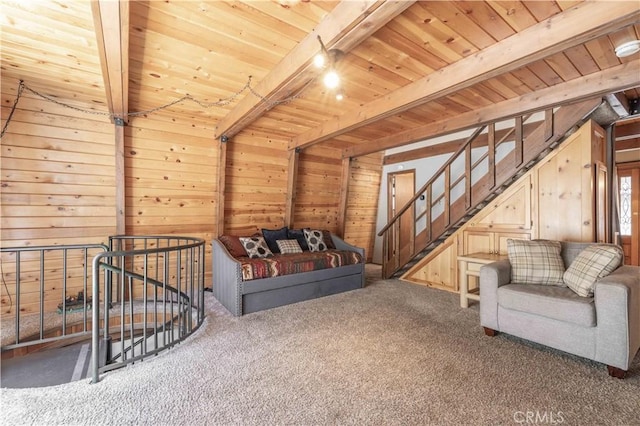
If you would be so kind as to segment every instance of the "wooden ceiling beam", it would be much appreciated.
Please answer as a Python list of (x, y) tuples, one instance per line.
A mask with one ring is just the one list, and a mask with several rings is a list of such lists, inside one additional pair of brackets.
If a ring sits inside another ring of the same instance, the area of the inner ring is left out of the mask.
[(636, 86), (640, 83), (637, 70), (640, 66), (640, 60), (634, 60), (598, 73), (585, 76), (581, 78), (530, 93), (480, 109), (404, 131), (343, 150), (343, 157), (356, 157), (448, 134), (500, 120), (586, 99), (628, 89)]
[(129, 27), (129, 1), (92, 0), (91, 4), (97, 41), (106, 93), (108, 108), (112, 115), (127, 122), (128, 102)]
[(513, 71), (528, 64), (608, 34), (613, 31), (635, 23), (640, 16), (640, 11), (633, 2), (616, 2), (614, 6), (608, 2), (583, 2), (568, 10), (552, 17), (501, 41), (477, 53), (464, 58), (384, 96), (346, 113), (334, 120), (328, 121), (293, 138), (289, 145), (289, 149), (304, 148), (366, 125), (451, 94), (502, 74)]
[(317, 37), (321, 37), (327, 49), (339, 49), (345, 52), (349, 51), (410, 6), (415, 1), (357, 1), (345, 0), (336, 6), (318, 25), (313, 31), (309, 34), (293, 49), (255, 86), (254, 90), (266, 98), (266, 102), (252, 95), (245, 96), (216, 126), (215, 137), (219, 138), (223, 135), (230, 138), (259, 117), (271, 107), (270, 103), (291, 95), (300, 89), (313, 78), (317, 77), (317, 72), (312, 67), (313, 57), (321, 50)]

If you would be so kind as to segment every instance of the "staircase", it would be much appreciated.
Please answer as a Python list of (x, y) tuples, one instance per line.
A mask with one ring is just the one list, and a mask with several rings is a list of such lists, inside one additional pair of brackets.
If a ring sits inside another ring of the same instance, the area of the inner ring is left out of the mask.
[(378, 234), (383, 238), (383, 262), (382, 273), (385, 278), (403, 275), (438, 246), (545, 156), (576, 129), (581, 126), (603, 101), (597, 98), (561, 107), (557, 109), (544, 111), (544, 120), (534, 124), (526, 124), (533, 114), (515, 117), (511, 128), (496, 130), (496, 122), (478, 127), (461, 145), (444, 165), (415, 194), (410, 201), (400, 208)]

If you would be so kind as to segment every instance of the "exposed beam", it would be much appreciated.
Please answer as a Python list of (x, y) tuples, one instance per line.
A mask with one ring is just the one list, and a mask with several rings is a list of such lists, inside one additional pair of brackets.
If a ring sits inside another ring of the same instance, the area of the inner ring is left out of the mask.
[(372, 153), (438, 136), (448, 134), (491, 122), (529, 113), (548, 108), (635, 87), (640, 83), (640, 77), (637, 71), (640, 66), (640, 60), (634, 60), (618, 66), (574, 80), (530, 93), (480, 109), (449, 118), (434, 122), (352, 147), (343, 149), (343, 157), (355, 157)]
[[(255, 91), (272, 101), (276, 101), (292, 94), (317, 75), (317, 71), (313, 70), (311, 65), (313, 58), (321, 49), (317, 37), (321, 37), (327, 49), (336, 48), (346, 52), (352, 49), (411, 5), (415, 1), (357, 1), (345, 0), (339, 4), (324, 18), (321, 23), (279, 62), (273, 70), (256, 85)], [(223, 136), (232, 137), (270, 108), (270, 104), (254, 96), (247, 95), (225, 117), (221, 119), (216, 127), (215, 138)]]
[(351, 166), (351, 158), (343, 158), (342, 161), (340, 188), (340, 197), (338, 211), (338, 217), (337, 232), (338, 236), (344, 239), (346, 228), (346, 220), (348, 203)]
[(635, 23), (640, 15), (640, 11), (634, 2), (583, 2), (566, 11), (539, 23), (485, 49), (432, 73), (385, 96), (381, 97), (358, 108), (347, 112), (335, 120), (328, 121), (299, 135), (291, 140), (289, 149), (302, 148), (330, 139), (349, 131), (454, 93), (496, 76), (513, 71), (525, 65), (605, 35), (613, 31)]
[(299, 150), (294, 150), (289, 152), (287, 175), (287, 191), (285, 211), (284, 225), (293, 228), (294, 224), (295, 205), (297, 192), (297, 181), (299, 161)]
[(125, 128), (123, 125), (114, 125), (115, 133), (115, 187), (116, 224), (116, 235), (127, 235), (126, 224), (126, 213), (125, 168), (124, 154), (125, 146), (124, 142), (125, 138), (124, 132)]
[(98, 48), (108, 107), (115, 125), (114, 137), (115, 153), (115, 197), (116, 219), (116, 235), (126, 235), (126, 202), (125, 179), (124, 146), (125, 133), (124, 126), (127, 121), (128, 101), (129, 1), (92, 0), (91, 5)]
[(218, 164), (217, 187), (217, 195), (216, 193), (217, 200), (216, 237), (224, 234), (225, 228), (225, 198), (226, 174), (227, 152), (227, 143), (222, 141), (218, 141)]
[(115, 116), (126, 122), (128, 109), (128, 74), (129, 52), (129, 1), (93, 0), (91, 4), (97, 41), (98, 52), (99, 52), (109, 111)]

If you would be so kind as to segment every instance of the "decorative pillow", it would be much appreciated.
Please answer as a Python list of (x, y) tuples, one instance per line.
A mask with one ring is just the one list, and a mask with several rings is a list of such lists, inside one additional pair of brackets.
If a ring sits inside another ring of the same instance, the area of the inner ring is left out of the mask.
[(244, 248), (238, 236), (222, 235), (218, 239), (225, 247), (232, 256), (236, 258), (241, 257), (247, 256), (247, 253)]
[(323, 240), (328, 249), (336, 249), (335, 245), (331, 237), (331, 232), (328, 230), (324, 230), (322, 231), (323, 235)]
[(270, 250), (274, 253), (278, 253), (280, 252), (277, 244), (277, 240), (284, 240), (288, 239), (288, 227), (286, 226), (279, 229), (272, 230), (268, 229), (262, 229), (262, 234)]
[(623, 257), (623, 250), (618, 246), (610, 244), (594, 244), (581, 251), (571, 264), (563, 276), (565, 284), (576, 293), (580, 296), (589, 297), (593, 295), (593, 289), (597, 280), (606, 276), (612, 272), (621, 264)]
[(252, 237), (240, 237), (240, 240), (247, 254), (251, 258), (262, 258), (274, 256), (273, 255), (262, 236), (254, 236)]
[(291, 239), (289, 240), (277, 240), (277, 243), (280, 253), (286, 254), (287, 253), (302, 253), (302, 249), (296, 239)]
[(529, 240), (507, 239), (507, 252), (509, 260), (511, 264), (511, 283), (518, 284), (530, 284), (553, 285), (564, 286), (563, 275), (565, 270), (563, 261), (561, 255), (561, 245), (559, 241), (539, 240)]
[(303, 229), (299, 229), (295, 230), (293, 229), (289, 229), (287, 235), (288, 235), (288, 239), (296, 239), (300, 247), (303, 251), (308, 251), (309, 249)]
[(309, 251), (313, 252), (318, 251), (324, 251), (328, 249), (325, 243), (323, 238), (323, 234), (321, 230), (317, 230), (303, 229), (305, 236), (309, 249)]

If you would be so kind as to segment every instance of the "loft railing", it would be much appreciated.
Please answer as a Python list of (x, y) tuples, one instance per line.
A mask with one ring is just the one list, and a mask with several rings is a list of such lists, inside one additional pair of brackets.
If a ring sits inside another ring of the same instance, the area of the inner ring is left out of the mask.
[(25, 354), (45, 345), (50, 346), (73, 339), (90, 336), (91, 317), (90, 315), (91, 301), (85, 296), (91, 292), (91, 281), (92, 277), (91, 260), (95, 255), (108, 251), (108, 246), (100, 244), (88, 244), (84, 245), (58, 245), (5, 248), (0, 249), (0, 258), (2, 285), (2, 352), (12, 351), (18, 354)]
[(100, 289), (105, 288), (101, 306), (95, 303), (92, 314), (92, 383), (100, 381), (100, 373), (109, 371), (148, 357), (173, 346), (192, 334), (201, 324), (204, 319), (204, 239), (181, 237), (150, 236), (146, 237), (119, 236), (110, 238), (110, 251), (96, 256), (93, 260), (94, 271), (104, 271), (105, 279), (101, 281), (102, 273), (94, 274), (92, 286), (94, 300), (98, 300)]
[(156, 236), (148, 237), (119, 236), (110, 238), (109, 246), (98, 244), (5, 248), (1, 248), (2, 308), (2, 356), (20, 356), (30, 352), (92, 339), (91, 372), (94, 383), (99, 381), (100, 373), (120, 367), (155, 354), (180, 342), (196, 330), (204, 321), (204, 240), (190, 237)]
[(601, 103), (601, 99), (592, 99), (581, 103), (544, 111), (544, 120), (537, 124), (528, 122), (532, 115), (518, 116), (511, 120), (511, 126), (497, 131), (495, 122), (478, 127), (405, 205), (398, 209), (377, 235), (383, 237), (382, 275), (388, 278), (415, 261), (419, 254), (434, 248), (443, 241), (512, 181), (533, 165), (540, 157), (557, 144), (576, 124), (581, 122)]

